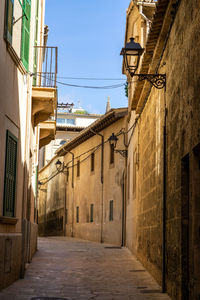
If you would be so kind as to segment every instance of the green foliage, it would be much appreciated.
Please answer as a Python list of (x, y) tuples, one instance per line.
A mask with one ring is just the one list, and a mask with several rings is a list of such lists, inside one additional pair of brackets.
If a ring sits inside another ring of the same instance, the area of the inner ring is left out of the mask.
[(125, 88), (124, 87), (125, 91), (125, 96), (128, 97), (128, 81), (126, 81)]
[(75, 114), (89, 114), (87, 111), (83, 110), (77, 110), (76, 109)]

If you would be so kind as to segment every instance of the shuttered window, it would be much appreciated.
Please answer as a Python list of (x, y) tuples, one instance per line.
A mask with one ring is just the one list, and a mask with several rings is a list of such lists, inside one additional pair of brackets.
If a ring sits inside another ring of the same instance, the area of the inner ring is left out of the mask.
[(95, 156), (94, 151), (91, 155), (91, 172), (95, 171), (94, 170)]
[(110, 164), (113, 164), (114, 162), (114, 146), (112, 143), (110, 146)]
[(4, 38), (11, 44), (12, 44), (12, 40), (13, 24), (13, 16), (14, 4), (14, 0), (6, 0), (5, 5), (5, 10), (6, 8), (5, 15), (5, 19), (4, 34)]
[(76, 210), (76, 222), (79, 223), (79, 207), (77, 205)]
[(21, 49), (21, 58), (24, 65), (27, 71), (28, 71), (29, 67), (29, 47), (30, 31), (30, 27), (31, 9), (31, 0), (24, 0), (23, 4), (24, 8), (25, 16), (23, 17), (22, 26), (22, 30)]
[[(38, 44), (38, 31), (39, 15), (39, 0), (36, 0), (36, 7), (35, 24), (35, 29), (34, 46), (35, 46), (34, 51), (33, 69), (33, 72), (36, 73), (37, 71), (37, 66), (38, 52), (38, 48), (36, 47)], [(37, 76), (35, 76), (37, 75), (33, 76), (33, 84), (35, 87), (36, 83), (36, 80)]]
[(6, 150), (5, 165), (4, 186), (4, 194), (3, 215), (6, 216), (10, 217), (14, 217), (15, 202), (16, 192), (16, 178), (17, 158), (17, 145), (18, 141), (16, 137), (13, 135), (7, 130), (6, 143)]
[(109, 210), (109, 221), (113, 221), (113, 200), (110, 200), (109, 207), (110, 205)]
[(94, 204), (91, 204), (90, 207), (90, 222), (93, 222), (94, 220)]

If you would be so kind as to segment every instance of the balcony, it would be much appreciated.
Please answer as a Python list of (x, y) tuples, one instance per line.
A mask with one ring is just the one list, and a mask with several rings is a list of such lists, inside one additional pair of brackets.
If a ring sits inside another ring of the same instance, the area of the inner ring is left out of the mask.
[(57, 47), (48, 47), (36, 46), (34, 49), (34, 71), (33, 76), (32, 99), (32, 113), (34, 126), (36, 126), (40, 123), (46, 121), (51, 117), (54, 117), (57, 107), (57, 89), (56, 85), (57, 71)]
[(42, 122), (40, 122), (38, 126), (40, 130), (39, 147), (40, 148), (41, 148), (46, 145), (50, 143), (51, 141), (55, 139), (56, 129), (56, 119), (54, 116), (46, 121)]

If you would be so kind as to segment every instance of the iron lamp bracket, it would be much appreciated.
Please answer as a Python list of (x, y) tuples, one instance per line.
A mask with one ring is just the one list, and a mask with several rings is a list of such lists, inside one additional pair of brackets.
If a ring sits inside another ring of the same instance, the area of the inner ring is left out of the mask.
[(115, 149), (114, 151), (117, 153), (118, 153), (124, 157), (125, 158), (127, 158), (128, 154), (128, 151), (126, 150)]
[(148, 81), (156, 88), (158, 89), (162, 89), (162, 88), (166, 87), (166, 74), (136, 74), (132, 73), (131, 76), (132, 77), (137, 76), (139, 81), (147, 80)]

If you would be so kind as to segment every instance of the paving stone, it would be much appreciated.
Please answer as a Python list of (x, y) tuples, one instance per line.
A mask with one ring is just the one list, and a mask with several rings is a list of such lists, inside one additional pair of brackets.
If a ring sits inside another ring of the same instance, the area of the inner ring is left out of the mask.
[(117, 249), (104, 248), (111, 245), (101, 244), (64, 237), (50, 237), (48, 238), (39, 238), (38, 250), (27, 270), (24, 279), (19, 280), (6, 289), (0, 292), (0, 300), (30, 300), (34, 297), (56, 297), (65, 298), (68, 300), (163, 300), (170, 300), (168, 296), (159, 292), (160, 288), (157, 284), (135, 257), (125, 248)]

